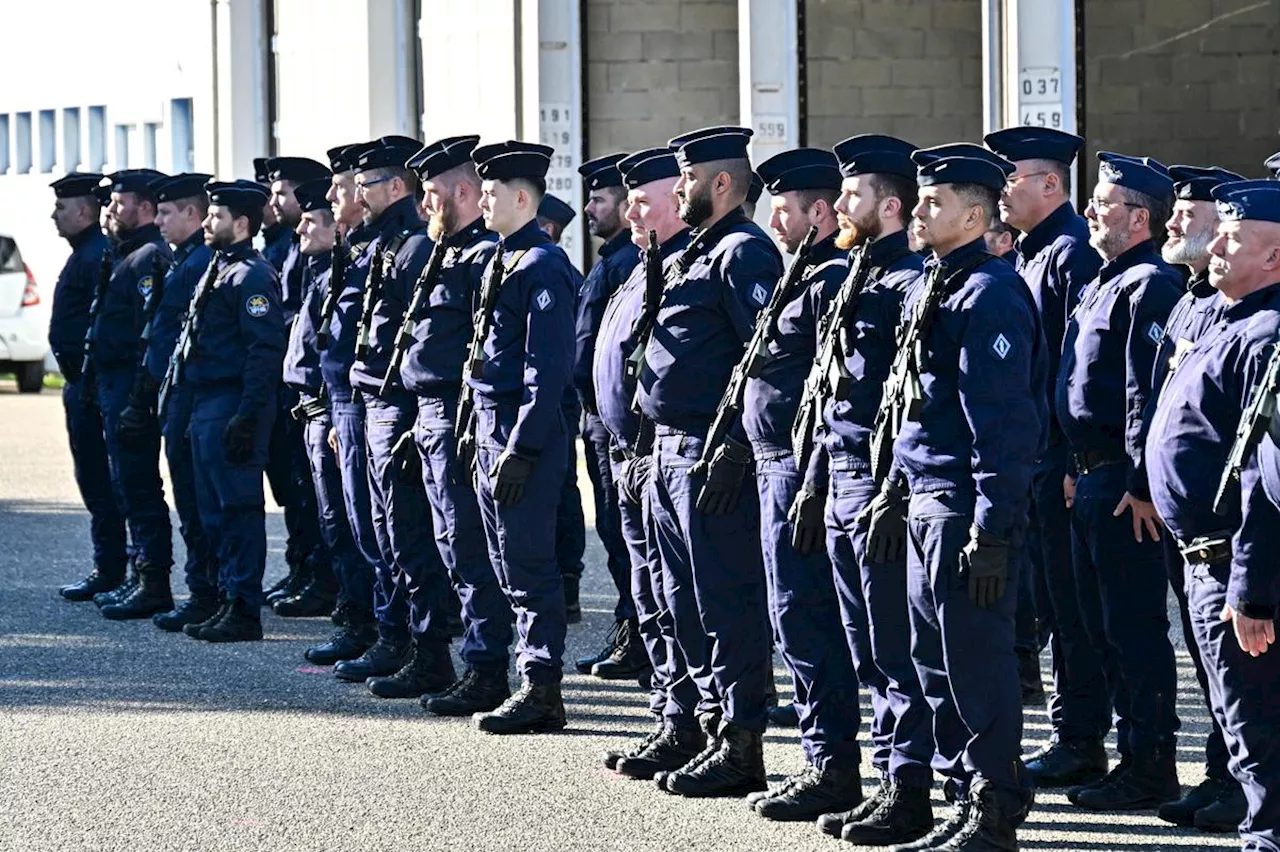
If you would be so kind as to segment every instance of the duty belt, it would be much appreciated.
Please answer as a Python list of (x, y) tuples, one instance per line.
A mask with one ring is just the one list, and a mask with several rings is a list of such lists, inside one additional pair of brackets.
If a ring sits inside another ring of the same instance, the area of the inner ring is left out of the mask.
[(316, 419), (328, 413), (328, 405), (322, 398), (304, 399), (290, 410), (291, 415), (296, 421), (304, 422)]
[(610, 461), (616, 464), (620, 464), (635, 458), (636, 454), (634, 450), (630, 448), (612, 446), (609, 450)]
[(1076, 470), (1078, 475), (1083, 475), (1104, 467), (1126, 461), (1126, 457), (1122, 455), (1116, 455), (1113, 451), (1095, 450), (1094, 451), (1076, 452), (1072, 454)]
[(1221, 530), (1202, 536), (1197, 537), (1188, 542), (1178, 539), (1179, 552), (1188, 563), (1214, 565), (1230, 562), (1232, 557), (1231, 530)]

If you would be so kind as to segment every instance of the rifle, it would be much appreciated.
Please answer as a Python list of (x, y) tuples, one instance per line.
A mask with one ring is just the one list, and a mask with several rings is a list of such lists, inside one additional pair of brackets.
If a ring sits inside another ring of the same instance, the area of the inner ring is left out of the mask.
[(870, 279), (870, 251), (872, 240), (866, 240), (853, 254), (849, 272), (819, 324), (819, 342), (817, 355), (804, 384), (802, 396), (792, 430), (792, 448), (800, 471), (806, 471), (814, 445), (815, 433), (827, 401), (831, 399), (844, 399), (850, 392), (853, 380), (844, 362), (848, 352), (845, 344), (846, 334), (856, 315), (860, 298)]
[(357, 359), (364, 360), (369, 355), (372, 318), (374, 309), (381, 296), (388, 255), (380, 241), (371, 260), (370, 270), (363, 297), (362, 309), (359, 320), (355, 353)]
[(89, 310), (89, 322), (85, 336), (80, 377), (82, 381), (83, 393), (90, 397), (94, 395), (95, 379), (93, 371), (93, 357), (98, 335), (97, 323), (113, 269), (113, 258), (110, 249), (103, 252), (100, 264), (100, 274)]
[(217, 282), (218, 274), (218, 260), (215, 254), (194, 291), (189, 305), (186, 319), (168, 363), (157, 397), (157, 414), (160, 421), (164, 421), (168, 402), (172, 389), (181, 383), (185, 366), (199, 334), (201, 326), (200, 319), (204, 308)]
[(758, 378), (770, 358), (769, 346), (775, 335), (778, 315), (802, 279), (807, 266), (807, 260), (818, 233), (818, 228), (814, 226), (809, 229), (784, 276), (774, 289), (768, 303), (758, 316), (753, 334), (739, 363), (734, 367), (703, 446), (699, 464), (709, 465), (715, 452), (724, 442), (730, 428), (740, 415), (747, 378)]
[[(479, 303), (473, 321), (473, 335), (464, 372), (474, 379), (481, 379), (487, 359), (483, 348), (492, 324), (492, 315), (506, 270), (503, 260), (504, 244), (500, 239), (492, 261), (492, 266), (480, 292)], [(474, 405), (474, 390), (464, 379), (456, 415), (454, 434), (457, 441), (459, 459), (465, 459), (468, 469), (475, 452), (475, 438), (473, 433)]]
[(146, 366), (146, 357), (154, 330), (158, 308), (163, 298), (168, 267), (158, 250), (152, 257), (152, 286), (144, 305), (143, 320), (143, 327), (138, 340), (137, 369), (129, 397), (130, 402), (144, 400), (151, 382), (150, 374)]
[(631, 333), (636, 345), (626, 363), (624, 370), (625, 378), (632, 381), (637, 380), (643, 370), (645, 362), (645, 350), (656, 319), (665, 285), (665, 280), (660, 247), (656, 230), (648, 231), (648, 241), (644, 255), (645, 283), (641, 313), (634, 322)]
[(442, 240), (435, 243), (426, 267), (415, 283), (414, 292), (405, 313), (400, 327), (394, 340), (387, 372), (378, 391), (378, 396), (383, 396), (399, 374), (399, 364), (413, 337), (414, 326), (423, 300), (435, 285), (441, 273), (447, 252), (444, 248)]
[(317, 331), (316, 340), (318, 349), (327, 349), (330, 339), (331, 325), (338, 299), (345, 285), (345, 271), (347, 252), (342, 235), (338, 233), (335, 238), (332, 254), (329, 287), (321, 308), (322, 321)]
[(1241, 474), (1277, 411), (1277, 396), (1280, 391), (1280, 342), (1274, 349), (1262, 377), (1254, 387), (1248, 405), (1242, 413), (1231, 449), (1213, 503), (1213, 511), (1220, 516), (1224, 516), (1230, 511), (1226, 494), (1239, 488)]

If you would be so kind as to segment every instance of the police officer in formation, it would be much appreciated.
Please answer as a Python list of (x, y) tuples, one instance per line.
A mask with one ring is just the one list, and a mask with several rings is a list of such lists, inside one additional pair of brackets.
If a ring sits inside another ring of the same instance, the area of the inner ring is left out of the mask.
[[(295, 514), (288, 604), (311, 615), (333, 561), (336, 633), (305, 656), (384, 698), (416, 698), (434, 716), (467, 716), (493, 734), (557, 731), (567, 724), (560, 682), (575, 572), (564, 570), (562, 510), (581, 404), (584, 447), (618, 605), (605, 651), (577, 662), (580, 671), (607, 679), (641, 676), (656, 727), (639, 742), (604, 754), (605, 767), (682, 797), (741, 796), (763, 818), (807, 821), (852, 843), (901, 849), (1014, 850), (1037, 787), (1065, 786), (1076, 807), (1104, 811), (1156, 808), (1165, 821), (1217, 832), (1238, 826), (1246, 849), (1279, 849), (1275, 626), (1280, 515), (1280, 425), (1271, 422), (1280, 365), (1280, 182), (1103, 152), (1085, 220), (1070, 208), (1070, 172), (1083, 140), (1051, 129), (1021, 127), (930, 149), (874, 133), (749, 163), (747, 128), (714, 127), (584, 164), (589, 229), (605, 243), (585, 281), (554, 242), (569, 220), (545, 191), (552, 148), (459, 135), (427, 144), (397, 136), (329, 149), (329, 166), (293, 157), (255, 162), (257, 183), (135, 170), (55, 181), (55, 223), (74, 248), (56, 290), (51, 341), (68, 383), (63, 396), (78, 482), (93, 522), (94, 571), (61, 594), (212, 643), (260, 639), (266, 549), (263, 487), (284, 415), (302, 425), (316, 542)], [(1213, 716), (1204, 783), (1182, 795), (1176, 772), (1175, 678), (1164, 585), (1173, 584), (1195, 669)], [(767, 789), (762, 746), (772, 644), (794, 679), (805, 769)], [(1022, 761), (1022, 705), (1043, 635), (1052, 651), (1051, 744)], [(167, 579), (173, 551), (157, 464), (162, 434), (187, 552), (188, 600), (174, 607)], [(870, 747), (879, 787), (863, 796), (858, 738), (860, 686), (871, 692)], [(790, 265), (749, 215), (753, 182), (771, 192), (770, 226)], [(268, 216), (297, 235), (270, 241), (283, 273), (251, 246)], [(1006, 260), (988, 252), (995, 221), (1020, 233)], [(936, 770), (953, 812), (936, 825), (928, 796)], [(452, 667), (449, 618), (460, 607), (462, 676)], [(1120, 759), (1109, 771), (1103, 744), (1114, 711)], [(109, 188), (109, 242), (97, 224), (102, 188)], [(507, 680), (513, 638), (520, 689)]]

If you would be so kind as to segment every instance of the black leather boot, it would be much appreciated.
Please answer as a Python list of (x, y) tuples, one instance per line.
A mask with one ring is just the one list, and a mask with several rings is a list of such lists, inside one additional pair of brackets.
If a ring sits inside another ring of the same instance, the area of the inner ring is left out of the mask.
[(952, 800), (953, 807), (949, 816), (923, 837), (913, 842), (890, 847), (889, 852), (917, 852), (939, 848), (957, 834), (969, 821), (972, 804), (968, 796), (962, 796)]
[(719, 731), (721, 726), (722, 718), (721, 714), (717, 712), (699, 714), (698, 719), (698, 726), (703, 735), (702, 740), (704, 744), (701, 751), (695, 754), (684, 765), (669, 770), (665, 769), (654, 772), (653, 779), (656, 785), (663, 791), (667, 791), (666, 784), (668, 777), (676, 771), (691, 771), (719, 750), (721, 743)]
[(1180, 796), (1180, 788), (1177, 776), (1174, 746), (1170, 745), (1134, 755), (1126, 771), (1113, 777), (1110, 783), (1068, 794), (1069, 800), (1079, 808), (1096, 811), (1122, 811), (1154, 808), (1165, 802), (1172, 801)]
[(333, 618), (339, 629), (323, 643), (308, 648), (304, 653), (304, 658), (317, 665), (333, 665), (340, 661), (357, 659), (377, 642), (376, 624), (372, 612), (359, 609), (352, 605), (344, 602), (335, 609)]
[(823, 833), (833, 837), (840, 838), (843, 827), (846, 823), (861, 821), (871, 814), (883, 799), (892, 786), (891, 782), (887, 779), (882, 777), (878, 787), (871, 797), (865, 799), (855, 807), (849, 810), (826, 813), (818, 817), (817, 822), (819, 828)]
[(121, 602), (131, 594), (137, 587), (140, 581), (136, 571), (131, 567), (126, 577), (113, 589), (93, 595), (92, 600), (95, 605), (100, 608), (104, 606)]
[(603, 680), (634, 680), (652, 668), (640, 634), (637, 618), (623, 621), (616, 643), (611, 653), (594, 665), (591, 670), (592, 675)]
[(996, 790), (984, 782), (977, 785), (970, 792), (970, 805), (968, 819), (950, 839), (936, 847), (941, 852), (1017, 852), (1016, 830), (1001, 804)]
[(443, 692), (455, 683), (456, 676), (447, 642), (430, 642), (419, 639), (415, 643), (413, 652), (408, 662), (394, 674), (386, 677), (372, 677), (368, 679), (367, 686), (373, 695), (383, 698), (418, 698), (426, 694), (437, 694)]
[(317, 568), (311, 581), (305, 584), (295, 596), (277, 598), (271, 605), (277, 615), (284, 618), (322, 617), (330, 616), (335, 607), (337, 595), (337, 584), (330, 570)]
[(626, 624), (626, 619), (618, 619), (614, 624), (607, 635), (602, 649), (596, 653), (578, 658), (575, 662), (575, 669), (582, 674), (592, 674), (593, 669), (596, 664), (608, 658), (618, 646), (620, 639), (620, 635)]
[(460, 679), (444, 692), (438, 695), (424, 695), (420, 703), (424, 710), (438, 716), (447, 717), (463, 717), (495, 710), (512, 695), (506, 669), (490, 673), (468, 669)]
[(283, 578), (266, 590), (264, 598), (265, 605), (272, 606), (279, 600), (283, 600), (298, 595), (311, 579), (311, 564), (304, 558), (296, 557), (289, 562), (289, 571)]
[(222, 618), (210, 626), (201, 629), (199, 639), (213, 643), (225, 643), (262, 640), (263, 634), (259, 608), (250, 608), (243, 600), (235, 599), (230, 605)]
[(859, 845), (880, 846), (909, 843), (924, 837), (932, 831), (934, 824), (929, 788), (910, 787), (890, 781), (878, 806), (861, 820), (848, 822), (842, 828), (841, 835), (842, 839)]
[(705, 734), (700, 729), (678, 728), (664, 721), (659, 729), (642, 743), (633, 753), (621, 756), (612, 768), (620, 774), (634, 779), (645, 780), (653, 779), (660, 772), (670, 773), (684, 767), (705, 749), (707, 740)]
[(93, 599), (95, 595), (105, 593), (120, 585), (124, 578), (123, 572), (105, 572), (96, 567), (88, 576), (78, 582), (60, 587), (59, 593), (64, 599), (74, 602), (87, 602)]
[(1207, 779), (1191, 789), (1179, 799), (1161, 804), (1157, 811), (1157, 816), (1162, 820), (1178, 826), (1191, 827), (1195, 825), (1195, 818), (1198, 811), (1211, 805), (1221, 796), (1233, 787), (1238, 790), (1240, 786), (1233, 781), (1211, 778)]
[(762, 817), (777, 821), (809, 821), (832, 811), (852, 809), (863, 800), (859, 769), (855, 766), (844, 768), (828, 766), (823, 769), (811, 766), (787, 781), (778, 790), (755, 802), (752, 807)]
[(152, 620), (157, 627), (167, 632), (180, 632), (187, 624), (194, 624), (206, 621), (218, 612), (219, 606), (217, 600), (212, 598), (201, 598), (193, 595), (170, 611), (153, 615)]
[(1017, 655), (1022, 705), (1028, 707), (1040, 707), (1045, 704), (1046, 698), (1041, 675), (1039, 655), (1035, 652), (1019, 651)]
[(791, 702), (781, 703), (769, 709), (768, 714), (768, 723), (770, 727), (785, 728), (796, 728), (799, 724), (799, 714), (798, 705), (792, 700)]
[(764, 768), (761, 732), (751, 731), (730, 722), (723, 722), (719, 732), (720, 747), (693, 769), (681, 768), (667, 777), (666, 786), (668, 792), (688, 797), (742, 796), (767, 787)]
[(217, 610), (205, 620), (186, 624), (181, 629), (183, 633), (190, 637), (198, 639), (202, 638), (202, 631), (207, 628), (211, 627), (223, 618), (231, 607), (231, 603), (224, 599), (219, 605)]
[(617, 765), (624, 758), (633, 758), (637, 756), (660, 736), (666, 729), (666, 722), (660, 717), (657, 722), (656, 727), (638, 742), (627, 748), (606, 750), (603, 755), (602, 760), (605, 767), (610, 770), (616, 770)]
[(582, 620), (582, 613), (579, 594), (580, 584), (580, 577), (572, 575), (563, 575), (567, 624), (579, 624)]
[(1231, 779), (1229, 789), (1225, 790), (1216, 800), (1195, 812), (1194, 827), (1202, 831), (1216, 833), (1236, 832), (1240, 823), (1244, 820), (1247, 809), (1247, 803), (1243, 790), (1238, 783)]
[(140, 583), (131, 594), (117, 603), (103, 605), (102, 615), (109, 620), (129, 620), (149, 618), (153, 615), (173, 610), (174, 606), (170, 585), (169, 569), (158, 569), (140, 559), (136, 567)]
[(1040, 788), (1085, 785), (1101, 780), (1107, 773), (1107, 757), (1105, 747), (1101, 740), (1059, 740), (1054, 738), (1048, 746), (1028, 756), (1026, 766), (1036, 786)]
[(548, 683), (534, 683), (525, 678), (519, 690), (495, 710), (484, 713), (476, 713), (473, 717), (474, 724), (480, 730), (488, 733), (505, 735), (510, 734), (541, 733), (558, 731), (567, 726), (560, 681)]
[(410, 641), (392, 642), (380, 637), (376, 641), (374, 645), (354, 660), (344, 660), (335, 664), (333, 673), (337, 678), (352, 682), (363, 682), (372, 677), (385, 677), (397, 673), (408, 661), (414, 647)]

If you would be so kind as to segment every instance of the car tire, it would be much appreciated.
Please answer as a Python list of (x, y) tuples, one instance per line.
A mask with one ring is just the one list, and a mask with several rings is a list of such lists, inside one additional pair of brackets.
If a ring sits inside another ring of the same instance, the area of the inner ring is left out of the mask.
[(18, 389), (20, 393), (38, 393), (42, 390), (45, 371), (43, 362), (26, 362), (15, 365)]

